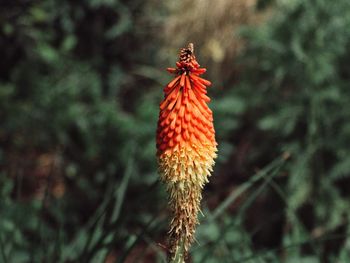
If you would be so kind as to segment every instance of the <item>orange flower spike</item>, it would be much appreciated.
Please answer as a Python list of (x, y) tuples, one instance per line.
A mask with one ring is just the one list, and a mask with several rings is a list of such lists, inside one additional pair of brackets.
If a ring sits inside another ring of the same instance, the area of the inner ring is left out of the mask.
[(208, 81), (198, 76), (206, 72), (206, 68), (200, 68), (194, 54), (193, 45), (189, 43), (188, 47), (180, 50), (179, 60), (176, 64), (176, 68), (168, 68), (167, 71), (172, 74), (176, 74), (175, 78), (164, 88), (165, 98), (160, 104), (160, 109), (157, 133), (157, 154), (161, 179), (166, 185), (169, 196), (169, 203), (173, 216), (170, 224), (169, 239), (169, 247), (172, 259), (182, 249), (186, 255), (194, 239), (195, 228), (198, 223), (197, 216), (200, 210), (201, 192), (210, 175), (216, 156), (217, 148), (212, 113), (207, 104), (211, 100), (206, 94), (206, 87), (212, 84)]

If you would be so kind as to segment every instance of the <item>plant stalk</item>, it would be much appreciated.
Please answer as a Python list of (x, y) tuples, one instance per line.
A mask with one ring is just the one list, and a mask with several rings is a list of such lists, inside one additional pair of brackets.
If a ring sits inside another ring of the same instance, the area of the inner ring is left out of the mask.
[(180, 242), (179, 241), (179, 245), (176, 249), (173, 255), (171, 255), (171, 259), (170, 259), (169, 263), (185, 263), (186, 252), (184, 246), (184, 241), (182, 238)]

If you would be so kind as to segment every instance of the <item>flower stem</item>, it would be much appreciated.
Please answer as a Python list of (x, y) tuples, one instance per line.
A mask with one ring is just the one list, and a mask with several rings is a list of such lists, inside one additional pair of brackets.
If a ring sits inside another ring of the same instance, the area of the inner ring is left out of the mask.
[(173, 255), (171, 255), (171, 258), (169, 263), (185, 263), (185, 259), (186, 251), (185, 253), (184, 242), (182, 238), (181, 240)]

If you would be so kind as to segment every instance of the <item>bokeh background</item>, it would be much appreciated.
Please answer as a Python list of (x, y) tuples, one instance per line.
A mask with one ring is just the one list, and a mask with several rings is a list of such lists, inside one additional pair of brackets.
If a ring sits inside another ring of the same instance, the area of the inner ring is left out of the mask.
[(172, 77), (163, 70), (176, 62), (179, 49), (193, 41), (199, 63), (208, 69), (205, 77), (214, 83), (209, 90), (219, 146), (218, 157), (213, 175), (205, 190), (196, 242), (191, 249), (190, 262), (245, 262), (249, 263), (282, 262), (291, 263), (350, 262), (349, 216), (350, 206), (350, 0), (186, 0), (182, 1), (100, 0), (2, 0), (0, 7), (0, 262), (9, 263), (128, 262), (166, 262), (165, 238), (169, 221), (165, 188), (158, 180), (155, 152), (155, 132), (162, 89)]

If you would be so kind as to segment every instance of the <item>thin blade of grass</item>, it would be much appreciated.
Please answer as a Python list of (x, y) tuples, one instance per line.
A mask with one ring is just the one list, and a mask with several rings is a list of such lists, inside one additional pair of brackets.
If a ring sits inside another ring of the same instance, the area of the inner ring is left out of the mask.
[(214, 211), (210, 219), (213, 220), (217, 219), (219, 216), (223, 214), (226, 210), (233, 202), (237, 200), (238, 197), (249, 189), (254, 183), (258, 181), (262, 178), (266, 176), (267, 173), (273, 169), (282, 165), (286, 160), (286, 158), (282, 157), (281, 157), (271, 163), (255, 175), (248, 181), (244, 183), (240, 186), (227, 197)]

